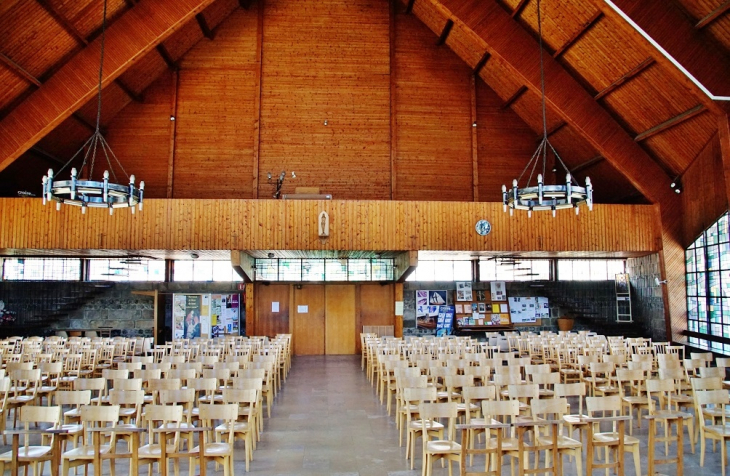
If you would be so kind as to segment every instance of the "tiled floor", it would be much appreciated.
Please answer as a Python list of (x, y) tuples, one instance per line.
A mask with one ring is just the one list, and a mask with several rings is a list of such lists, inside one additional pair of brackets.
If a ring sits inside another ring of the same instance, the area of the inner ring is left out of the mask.
[[(421, 458), (418, 449), (414, 470), (410, 470), (409, 464), (405, 459), (405, 448), (398, 448), (398, 436), (393, 417), (388, 417), (384, 406), (380, 405), (373, 389), (360, 368), (360, 356), (317, 356), (313, 357), (296, 357), (288, 378), (277, 398), (270, 418), (265, 418), (265, 430), (254, 454), (250, 469), (251, 475), (272, 476), (315, 475), (320, 476), (419, 476), (421, 472)], [(696, 456), (690, 453), (690, 444), (686, 442), (685, 473), (693, 476), (720, 475), (720, 453), (707, 452), (705, 468), (699, 468), (699, 443)], [(633, 433), (641, 438), (642, 474), (647, 475), (646, 424), (643, 429)], [(246, 474), (242, 447), (238, 442), (235, 469), (235, 475)], [(631, 455), (626, 456), (626, 475), (635, 475)], [(566, 460), (563, 474), (576, 475), (575, 466)], [(117, 475), (127, 474), (127, 464), (121, 460), (117, 465)], [(675, 467), (665, 466), (656, 468), (669, 475), (678, 474)], [(434, 476), (442, 476), (449, 473), (437, 463), (434, 469)], [(188, 475), (187, 465), (184, 460), (181, 465), (182, 475)], [(208, 474), (222, 475), (222, 471), (215, 472), (211, 462)], [(503, 474), (509, 474), (509, 464), (503, 465)], [(148, 470), (142, 467), (139, 474), (146, 475)], [(108, 465), (104, 464), (104, 474), (108, 474)], [(458, 474), (456, 464), (453, 471)]]

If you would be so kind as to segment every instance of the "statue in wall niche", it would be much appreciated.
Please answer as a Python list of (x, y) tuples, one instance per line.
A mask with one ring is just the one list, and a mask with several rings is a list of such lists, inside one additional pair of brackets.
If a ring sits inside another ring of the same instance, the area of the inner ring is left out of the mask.
[(326, 211), (322, 211), (319, 215), (318, 224), (318, 231), (319, 237), (329, 237), (329, 216)]

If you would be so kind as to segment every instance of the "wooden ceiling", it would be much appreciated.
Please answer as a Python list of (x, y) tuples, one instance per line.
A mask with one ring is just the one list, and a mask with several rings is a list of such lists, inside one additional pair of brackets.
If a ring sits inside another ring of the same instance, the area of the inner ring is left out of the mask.
[[(542, 0), (544, 44), (549, 57), (546, 62), (546, 91), (548, 99), (548, 129), (551, 140), (580, 181), (586, 176), (602, 176), (604, 189), (620, 191), (598, 197), (603, 201), (626, 202), (659, 201), (667, 192), (670, 179), (684, 173), (717, 132), (717, 115), (723, 111), (601, 0)], [(95, 98), (86, 91), (68, 103), (74, 112), (66, 117), (55, 110), (41, 126), (31, 113), (34, 91), (65, 73), (72, 75), (86, 64), (93, 71), (92, 58), (97, 57), (101, 20), (99, 0), (6, 0), (0, 4), (0, 137), (13, 120), (20, 129), (38, 128), (40, 135), (29, 144), (29, 151), (9, 169), (21, 181), (24, 162), (37, 161), (52, 163), (64, 162), (92, 132), (96, 111)], [(453, 50), (535, 133), (541, 133), (539, 83), (537, 64), (537, 0), (395, 0), (397, 10), (410, 12), (434, 32), (435, 38)], [(145, 8), (151, 12), (177, 8), (182, 22), (160, 26), (160, 41), (130, 46), (141, 51), (110, 51), (124, 57), (104, 87), (102, 127), (109, 124), (129, 103), (142, 101), (148, 87), (168, 69), (175, 69), (178, 62), (197, 43), (206, 38), (214, 41), (216, 28), (237, 8), (248, 8), (252, 0), (184, 0), (108, 0), (109, 32), (134, 20), (132, 14)], [(647, 29), (677, 58), (687, 57), (687, 68), (717, 94), (727, 94), (715, 77), (730, 64), (730, 3), (723, 0), (614, 0), (642, 26), (653, 22), (656, 26)], [(0, 170), (12, 164), (11, 150), (0, 145)], [(691, 48), (699, 57), (713, 59), (711, 66), (693, 64), (687, 52)], [(686, 47), (671, 44), (671, 31), (684, 31)]]

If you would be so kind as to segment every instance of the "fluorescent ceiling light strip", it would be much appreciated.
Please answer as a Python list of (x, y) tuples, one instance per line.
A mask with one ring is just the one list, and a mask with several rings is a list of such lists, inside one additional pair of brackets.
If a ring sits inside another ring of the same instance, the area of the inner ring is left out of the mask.
[(712, 100), (721, 101), (730, 101), (730, 96), (715, 96), (696, 78), (674, 58), (636, 23), (626, 14), (610, 0), (604, 0), (607, 5), (608, 5), (616, 12), (631, 26), (659, 51), (662, 55), (675, 65), (678, 69)]

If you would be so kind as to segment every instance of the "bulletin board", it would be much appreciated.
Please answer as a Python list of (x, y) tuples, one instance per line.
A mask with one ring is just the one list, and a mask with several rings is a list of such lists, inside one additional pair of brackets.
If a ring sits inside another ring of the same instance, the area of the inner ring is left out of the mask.
[[(472, 290), (470, 285), (466, 287), (465, 283), (457, 283), (457, 288), (454, 298), (456, 323), (459, 327), (482, 326), (510, 326), (512, 323), (510, 316), (509, 301), (499, 301), (492, 299), (493, 295), (489, 290)], [(465, 288), (469, 290), (469, 293), (464, 292)], [(467, 301), (465, 297), (472, 297)], [(502, 281), (502, 289), (504, 289), (504, 284)]]

